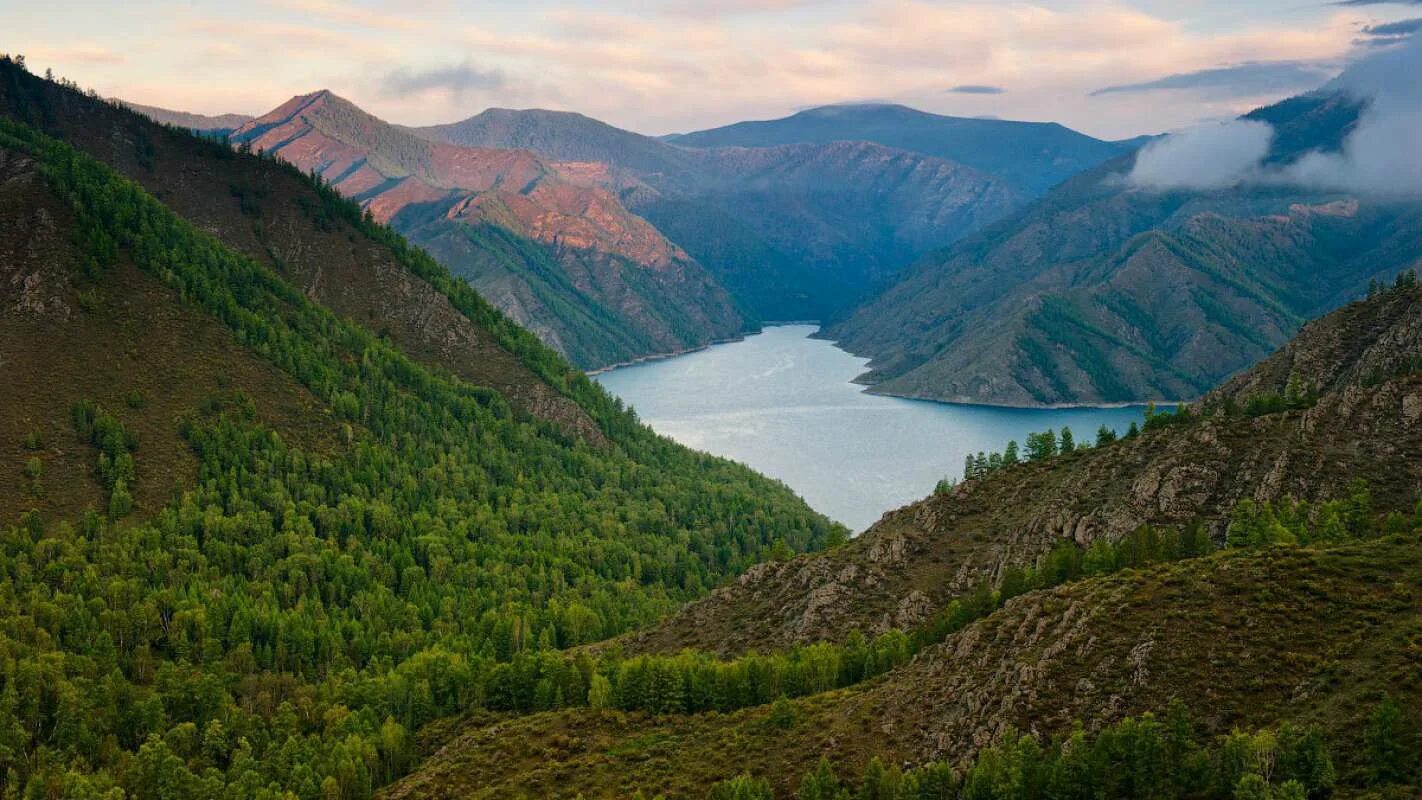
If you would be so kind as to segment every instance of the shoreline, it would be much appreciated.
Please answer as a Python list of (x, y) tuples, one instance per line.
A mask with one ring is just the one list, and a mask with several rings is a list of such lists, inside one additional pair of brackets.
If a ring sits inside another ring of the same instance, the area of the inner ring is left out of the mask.
[(592, 369), (583, 370), (584, 374), (591, 377), (618, 369), (656, 361), (668, 359), (703, 351), (717, 345), (733, 343), (743, 341), (749, 336), (757, 335), (762, 331), (756, 331), (713, 340), (701, 345), (668, 352), (649, 354), (636, 357), (630, 360), (615, 363)]
[(1024, 404), (962, 400), (952, 400), (887, 391), (873, 391), (876, 385), (859, 382), (857, 379), (851, 382), (864, 387), (863, 391), (868, 394), (885, 397), (944, 405), (977, 406), (992, 408), (1031, 410), (1121, 409), (1126, 408), (1145, 407), (1153, 404), (1160, 408), (1172, 408), (1192, 404), (1195, 400), (1144, 400), (1117, 402), (1038, 404)]
[[(883, 397), (940, 405), (1047, 411), (1060, 410), (1119, 409), (1143, 407), (1153, 404), (1161, 408), (1172, 408), (1192, 404), (1196, 400), (1144, 400), (1120, 402), (1039, 404), (1027, 404), (979, 401), (964, 399), (947, 399), (889, 391), (875, 391), (876, 384), (864, 382), (857, 377), (849, 382), (862, 388), (862, 393)], [(790, 320), (786, 321), (764, 321), (760, 330), (714, 340), (702, 345), (670, 352), (645, 355), (629, 360), (583, 372), (590, 377), (625, 367), (635, 366), (704, 351), (714, 346), (739, 342), (763, 333), (766, 328), (805, 325), (821, 325), (817, 320)], [(836, 340), (817, 337), (818, 331), (808, 337), (829, 343), (844, 352), (857, 358), (863, 358), (840, 346)]]

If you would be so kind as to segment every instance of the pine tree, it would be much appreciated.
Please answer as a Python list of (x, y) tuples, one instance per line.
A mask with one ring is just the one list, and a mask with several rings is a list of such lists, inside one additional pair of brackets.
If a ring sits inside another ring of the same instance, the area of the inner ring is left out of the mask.
[(1070, 427), (1065, 426), (1061, 429), (1059, 449), (1062, 454), (1068, 454), (1074, 452), (1076, 448), (1074, 437)]
[(1385, 695), (1371, 716), (1366, 734), (1366, 746), (1374, 783), (1379, 786), (1400, 783), (1407, 775), (1407, 749), (1403, 734), (1400, 708), (1390, 695)]
[(1017, 464), (1020, 460), (1018, 443), (1014, 440), (1010, 440), (1008, 443), (1003, 455), (1003, 462), (1005, 466), (1009, 466)]
[(1099, 428), (1096, 434), (1096, 443), (1097, 447), (1109, 444), (1117, 440), (1117, 435), (1115, 430), (1103, 424)]

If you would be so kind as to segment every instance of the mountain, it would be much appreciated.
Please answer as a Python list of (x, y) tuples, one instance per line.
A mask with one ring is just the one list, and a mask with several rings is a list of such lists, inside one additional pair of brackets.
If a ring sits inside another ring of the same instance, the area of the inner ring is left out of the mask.
[(237, 114), (206, 115), (172, 110), (119, 100), (121, 104), (158, 122), (213, 135), (226, 136), (253, 118), (249, 115)]
[(65, 797), (365, 796), (414, 767), (415, 729), (467, 707), (469, 681), (524, 652), (588, 642), (652, 621), (771, 553), (818, 547), (845, 535), (776, 482), (656, 436), (595, 385), (429, 257), (330, 188), (287, 164), (231, 148), (37, 77), (6, 57), (0, 61), (0, 356), (7, 378), (0, 442), (0, 566), (8, 577), (0, 609), (0, 729), (4, 792)]
[(493, 109), (460, 122), (416, 130), (424, 137), (465, 146), (529, 149), (556, 163), (565, 179), (608, 189), (707, 267), (739, 299), (764, 319), (819, 319), (837, 315), (866, 296), (927, 250), (941, 247), (1021, 207), (1028, 197), (1002, 179), (945, 159), (867, 142), (834, 142), (763, 147), (685, 148), (619, 129), (578, 114), (537, 110), (521, 111)]
[(762, 147), (800, 143), (826, 143), (842, 141), (867, 141), (950, 160), (1003, 179), (1020, 191), (1036, 197), (1065, 179), (1108, 160), (1133, 147), (1133, 142), (1115, 143), (1098, 140), (1054, 123), (1037, 123), (944, 116), (893, 104), (853, 104), (816, 107), (776, 120), (740, 122), (723, 127), (675, 136), (670, 142), (684, 147)]
[(233, 132), (232, 139), (254, 149), (264, 150), (318, 174), (470, 282), (501, 309), (581, 367), (594, 368), (653, 354), (677, 352), (739, 335), (752, 326), (723, 288), (682, 250), (600, 188), (575, 184), (561, 177), (555, 167), (525, 150), (470, 148), (429, 142), (372, 116), (327, 91), (295, 98)]
[(476, 713), (430, 730), (431, 755), (421, 768), (383, 794), (392, 799), (501, 795), (517, 788), (533, 796), (615, 796), (637, 791), (695, 798), (742, 773), (769, 782), (756, 798), (806, 796), (823, 758), (853, 792), (911, 785), (900, 769), (917, 768), (917, 792), (888, 797), (1237, 797), (1250, 768), (1228, 769), (1229, 755), (1272, 765), (1259, 774), (1267, 792), (1298, 779), (1298, 796), (1407, 797), (1422, 776), (1422, 764), (1374, 744), (1382, 739), (1412, 749), (1422, 740), (1422, 687), (1415, 678), (1422, 592), (1422, 436), (1422, 289), (1414, 277), (1311, 323), (1287, 346), (1183, 414), (1159, 414), (1132, 438), (991, 471), (893, 514), (860, 537), (833, 550), (760, 566), (652, 629), (594, 648), (599, 671), (611, 681), (611, 708), (530, 709), (517, 715)]
[[(1127, 179), (1137, 156), (1131, 153), (1067, 181), (1028, 210), (960, 242), (905, 272), (900, 281), (825, 333), (852, 352), (872, 358), (864, 380), (880, 393), (945, 400), (1020, 405), (1190, 399), (1259, 359), (1288, 339), (1303, 322), (1361, 295), (1373, 279), (1386, 280), (1422, 259), (1422, 203), (1276, 185), (1200, 190), (1136, 188)], [(1344, 94), (1322, 94), (1289, 100), (1249, 115), (1274, 126), (1271, 163), (1285, 164), (1312, 150), (1336, 150), (1358, 119), (1361, 104)]]

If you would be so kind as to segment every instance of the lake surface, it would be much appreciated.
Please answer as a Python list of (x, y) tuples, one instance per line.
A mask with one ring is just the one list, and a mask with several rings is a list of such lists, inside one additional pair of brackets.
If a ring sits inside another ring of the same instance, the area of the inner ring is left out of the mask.
[(851, 355), (827, 341), (811, 339), (814, 325), (788, 325), (767, 328), (764, 333), (690, 354), (615, 369), (595, 377), (601, 384), (635, 408), (645, 424), (685, 445), (739, 461), (788, 485), (816, 509), (860, 532), (886, 512), (926, 496), (942, 477), (961, 477), (966, 454), (1003, 449), (1009, 440), (1024, 441), (1027, 433), (1070, 426), (1079, 441), (1092, 441), (1102, 423), (1123, 433), (1132, 421), (1143, 420), (1143, 408), (1016, 409), (907, 400), (867, 394), (851, 380), (864, 371), (865, 360)]

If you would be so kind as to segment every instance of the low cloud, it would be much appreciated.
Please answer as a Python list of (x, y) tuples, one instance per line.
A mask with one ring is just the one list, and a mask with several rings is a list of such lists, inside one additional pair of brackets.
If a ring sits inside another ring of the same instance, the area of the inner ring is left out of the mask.
[(1315, 87), (1332, 75), (1334, 71), (1324, 64), (1296, 61), (1252, 61), (1226, 66), (1175, 74), (1150, 81), (1109, 86), (1092, 92), (1090, 96), (1169, 90), (1191, 90), (1215, 97), (1251, 97), (1267, 94), (1287, 93)]
[(976, 95), (998, 95), (1003, 94), (1007, 91), (999, 86), (966, 84), (955, 86), (946, 90), (947, 93)]
[(1328, 87), (1370, 102), (1356, 128), (1338, 153), (1311, 152), (1287, 169), (1285, 177), (1288, 181), (1324, 189), (1393, 195), (1422, 195), (1422, 80), (1422, 38), (1414, 36), (1403, 46), (1386, 50), (1363, 60), (1343, 73)]
[(1274, 135), (1272, 127), (1267, 123), (1249, 120), (1233, 120), (1223, 123), (1192, 128), (1152, 142), (1140, 151), (1130, 177), (1132, 183), (1143, 188), (1208, 190), (1229, 187), (1255, 178), (1260, 164), (1268, 154)]
[(1264, 122), (1242, 120), (1188, 130), (1157, 141), (1142, 150), (1128, 180), (1139, 187), (1162, 189), (1210, 189), (1246, 183), (1301, 186), (1312, 189), (1387, 196), (1422, 195), (1422, 81), (1422, 38), (1414, 37), (1404, 45), (1378, 52), (1355, 63), (1322, 90), (1343, 93), (1368, 103), (1355, 128), (1338, 152), (1312, 151), (1285, 167), (1263, 167), (1274, 131)]
[(503, 73), (497, 70), (481, 70), (469, 62), (454, 65), (418, 70), (401, 68), (387, 74), (381, 83), (381, 92), (387, 96), (394, 97), (435, 91), (446, 93), (457, 100), (470, 93), (489, 91), (503, 87), (508, 82)]

